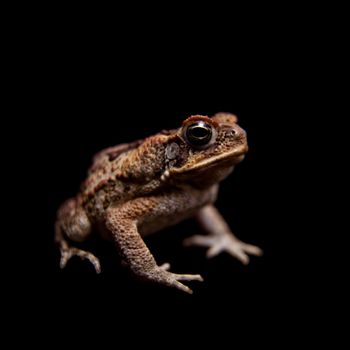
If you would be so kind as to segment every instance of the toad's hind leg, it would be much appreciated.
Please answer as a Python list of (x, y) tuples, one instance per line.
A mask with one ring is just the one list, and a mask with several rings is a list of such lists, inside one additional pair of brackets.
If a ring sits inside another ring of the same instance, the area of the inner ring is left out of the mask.
[(91, 232), (91, 224), (83, 208), (78, 204), (76, 199), (70, 199), (62, 205), (58, 212), (57, 220), (55, 224), (55, 241), (59, 246), (61, 254), (60, 267), (64, 268), (71, 257), (77, 256), (82, 259), (86, 259), (92, 263), (97, 273), (101, 271), (99, 259), (89, 252), (70, 246), (66, 238), (70, 239), (72, 241), (81, 242), (87, 239)]

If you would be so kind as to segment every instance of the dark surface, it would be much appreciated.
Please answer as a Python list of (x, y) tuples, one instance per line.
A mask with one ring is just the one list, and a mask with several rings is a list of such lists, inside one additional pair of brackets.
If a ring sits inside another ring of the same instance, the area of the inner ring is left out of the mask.
[[(337, 116), (346, 121), (348, 103), (341, 106), (347, 92), (346, 19), (347, 11), (320, 5), (311, 7), (252, 5), (245, 11), (222, 7), (205, 14), (202, 5), (191, 11), (189, 7), (167, 11), (156, 4), (154, 11), (147, 2), (148, 13), (133, 4), (130, 12), (104, 10), (100, 15), (95, 5), (92, 16), (85, 5), (77, 11), (65, 8), (52, 10), (17, 8), (4, 26), (4, 39), (2, 139), (2, 190), (9, 193), (9, 199), (2, 198), (1, 254), (3, 259), (1, 276), (3, 335), (9, 334), (12, 345), (17, 341), (53, 348), (61, 341), (65, 349), (97, 338), (100, 349), (106, 341), (110, 347), (122, 348), (121, 338), (127, 337), (127, 347), (141, 340), (143, 350), (147, 341), (161, 344), (162, 348), (187, 346), (186, 338), (189, 334), (196, 342), (205, 341), (207, 347), (240, 349), (252, 346), (283, 349), (289, 345), (299, 349), (329, 339), (330, 348), (345, 335), (347, 299), (346, 288), (339, 288), (339, 281), (347, 281), (347, 274), (339, 271), (346, 266), (347, 254), (339, 253), (348, 234), (341, 222), (346, 185), (341, 184), (336, 164), (347, 165), (348, 157), (337, 159), (338, 151), (347, 149), (348, 136), (342, 136)], [(191, 297), (178, 291), (137, 283), (120, 266), (112, 245), (92, 241), (90, 246), (101, 259), (103, 273), (97, 277), (87, 262), (72, 260), (65, 271), (60, 271), (58, 250), (53, 243), (55, 213), (62, 201), (76, 193), (95, 152), (112, 145), (144, 137), (165, 128), (175, 128), (189, 114), (212, 114), (219, 111), (229, 111), (237, 114), (248, 135), (250, 150), (245, 160), (222, 185), (217, 205), (237, 236), (264, 249), (264, 258), (254, 258), (247, 268), (225, 254), (207, 262), (202, 249), (186, 249), (181, 246), (183, 237), (200, 232), (191, 220), (146, 239), (158, 262), (170, 261), (175, 272), (202, 273), (205, 283), (191, 283), (194, 293)]]

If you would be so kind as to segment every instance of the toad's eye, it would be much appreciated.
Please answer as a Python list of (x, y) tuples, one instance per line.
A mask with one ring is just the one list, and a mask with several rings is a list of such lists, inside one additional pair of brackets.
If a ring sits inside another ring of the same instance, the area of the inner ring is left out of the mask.
[(204, 148), (212, 143), (214, 136), (213, 127), (209, 124), (203, 121), (198, 121), (190, 125), (188, 125), (185, 131), (185, 135), (184, 135), (189, 144), (194, 147), (200, 148)]

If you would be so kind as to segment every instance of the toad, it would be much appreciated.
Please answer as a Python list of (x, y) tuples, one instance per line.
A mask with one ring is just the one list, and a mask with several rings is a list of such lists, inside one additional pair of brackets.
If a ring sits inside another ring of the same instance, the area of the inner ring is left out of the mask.
[(245, 130), (238, 126), (236, 116), (228, 113), (219, 113), (211, 117), (197, 115), (187, 118), (179, 129), (162, 132), (139, 141), (115, 146), (102, 151), (95, 156), (87, 177), (76, 197), (65, 201), (58, 211), (55, 227), (55, 240), (60, 249), (61, 254), (60, 267), (64, 268), (71, 257), (77, 256), (91, 262), (98, 274), (101, 270), (99, 259), (91, 253), (74, 247), (74, 242), (82, 242), (89, 238), (91, 232), (100, 232), (102, 237), (113, 241), (122, 260), (135, 275), (142, 279), (177, 288), (185, 292), (192, 293), (191, 289), (182, 282), (203, 281), (200, 275), (170, 273), (168, 263), (159, 266), (144, 241), (143, 237), (193, 216), (208, 234), (195, 235), (184, 240), (184, 245), (207, 247), (206, 255), (209, 259), (224, 251), (237, 258), (245, 265), (249, 262), (248, 254), (257, 256), (263, 254), (260, 248), (243, 242), (234, 236), (226, 222), (214, 205), (218, 193), (219, 183), (228, 176), (243, 159), (248, 149)]

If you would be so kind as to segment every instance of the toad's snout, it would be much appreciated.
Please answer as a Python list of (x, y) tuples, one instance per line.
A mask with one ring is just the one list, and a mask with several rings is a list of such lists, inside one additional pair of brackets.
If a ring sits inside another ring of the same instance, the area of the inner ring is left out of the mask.
[(236, 124), (225, 124), (227, 125), (222, 125), (222, 126), (225, 131), (225, 137), (230, 144), (230, 148), (235, 149), (236, 149), (238, 155), (239, 154), (243, 154), (247, 152), (248, 150), (247, 135), (245, 130)]

